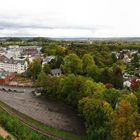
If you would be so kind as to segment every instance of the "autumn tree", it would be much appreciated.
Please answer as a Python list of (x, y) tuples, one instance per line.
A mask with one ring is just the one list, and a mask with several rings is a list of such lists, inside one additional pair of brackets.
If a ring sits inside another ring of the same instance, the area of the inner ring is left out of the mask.
[(118, 104), (117, 108), (115, 110), (113, 117), (112, 123), (112, 127), (111, 131), (112, 137), (113, 140), (132, 140), (132, 133), (134, 132), (135, 128), (135, 124), (134, 117), (135, 113), (133, 108), (130, 103), (124, 100), (121, 100)]
[(138, 99), (135, 94), (131, 93), (132, 94), (125, 94), (121, 95), (121, 96), (119, 100), (124, 100), (131, 104), (132, 107), (137, 113), (138, 109)]
[(88, 137), (89, 140), (109, 140), (110, 138), (110, 126), (112, 110), (111, 106), (106, 102), (101, 100), (89, 97), (86, 97), (79, 101), (79, 110), (82, 114), (85, 120), (86, 120), (86, 124)]

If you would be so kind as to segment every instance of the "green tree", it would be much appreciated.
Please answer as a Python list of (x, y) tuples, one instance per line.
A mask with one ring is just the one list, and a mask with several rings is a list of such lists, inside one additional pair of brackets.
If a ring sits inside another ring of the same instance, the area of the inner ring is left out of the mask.
[(118, 66), (114, 68), (113, 71), (112, 81), (115, 88), (120, 89), (124, 88), (123, 87), (123, 77), (121, 68), (119, 68)]
[(73, 90), (73, 89), (76, 77), (74, 74), (69, 74), (64, 80), (63, 94), (63, 95), (65, 99), (68, 95), (69, 94), (74, 91)]
[(74, 106), (77, 106), (78, 102), (78, 100), (84, 96), (82, 92), (81, 93), (82, 89), (85, 79), (83, 76), (75, 76), (74, 74), (70, 74), (64, 79), (63, 83), (64, 82), (63, 88), (62, 90), (63, 96), (66, 102)]
[(106, 89), (103, 93), (104, 99), (111, 105), (114, 110), (119, 100), (119, 98), (121, 95), (120, 91), (117, 90), (113, 88), (111, 89)]
[(100, 77), (100, 81), (105, 84), (107, 83), (111, 83), (112, 81), (112, 70), (111, 72), (108, 68), (104, 68), (101, 73)]
[(8, 41), (13, 42), (21, 42), (23, 40), (20, 38), (16, 37), (12, 37), (10, 38), (9, 38), (5, 41), (7, 41), (10, 42)]
[(67, 73), (72, 73), (77, 74), (82, 72), (82, 61), (76, 54), (72, 53), (73, 54), (70, 54), (66, 56), (65, 55), (64, 61), (64, 65), (62, 66), (64, 71)]
[(56, 48), (56, 52), (58, 56), (64, 56), (66, 51), (66, 48), (61, 46), (57, 46)]
[(49, 64), (47, 63), (45, 63), (43, 67), (43, 70), (46, 74), (50, 74), (49, 73), (51, 69)]
[(42, 68), (40, 59), (34, 59), (32, 63), (30, 63), (27, 71), (29, 76), (30, 76), (34, 79), (32, 80), (36, 80), (38, 77), (39, 73), (40, 73)]
[(116, 63), (117, 62), (117, 58), (115, 54), (116, 53), (112, 53), (111, 58), (112, 56), (113, 63)]
[(94, 92), (94, 82), (91, 80), (89, 79), (84, 82), (82, 90), (84, 91), (82, 91), (85, 97), (87, 96), (91, 96)]
[(138, 54), (134, 54), (132, 61), (132, 64), (134, 68), (139, 68), (140, 64), (139, 62), (139, 58)]
[(42, 70), (38, 76), (37, 82), (37, 86), (39, 86), (45, 88), (47, 83), (47, 76), (45, 72), (43, 71)]
[(94, 65), (95, 65), (95, 63), (92, 56), (89, 54), (84, 54), (83, 58), (82, 56), (83, 66), (83, 71), (85, 74), (89, 73), (89, 68)]
[(93, 78), (96, 82), (99, 82), (100, 80), (101, 71), (98, 67), (98, 66), (94, 64), (95, 65), (90, 65), (88, 68), (88, 76)]

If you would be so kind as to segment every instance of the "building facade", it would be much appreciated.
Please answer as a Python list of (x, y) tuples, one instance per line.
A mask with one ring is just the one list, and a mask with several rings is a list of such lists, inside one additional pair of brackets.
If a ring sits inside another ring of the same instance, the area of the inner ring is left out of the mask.
[(9, 72), (15, 72), (19, 74), (24, 73), (27, 69), (27, 62), (24, 60), (15, 60), (12, 58), (10, 58), (10, 59), (4, 56), (0, 56), (0, 69), (2, 69)]
[(0, 84), (7, 84), (15, 77), (16, 73), (14, 72), (9, 72), (11, 73), (4, 71), (0, 71)]

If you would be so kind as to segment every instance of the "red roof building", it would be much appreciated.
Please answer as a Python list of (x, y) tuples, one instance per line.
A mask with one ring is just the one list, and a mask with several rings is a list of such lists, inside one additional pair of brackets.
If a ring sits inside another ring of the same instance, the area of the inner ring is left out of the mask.
[(16, 73), (14, 72), (12, 72), (0, 71), (0, 84), (7, 84), (15, 77)]

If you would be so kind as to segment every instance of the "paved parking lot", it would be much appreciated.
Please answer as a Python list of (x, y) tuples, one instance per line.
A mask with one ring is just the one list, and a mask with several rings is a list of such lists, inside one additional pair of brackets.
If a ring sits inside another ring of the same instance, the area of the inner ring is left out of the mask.
[(53, 127), (58, 128), (69, 131), (74, 132), (78, 134), (82, 134), (85, 130), (83, 124), (81, 120), (76, 114), (74, 111), (72, 111), (70, 107), (62, 103), (50, 100), (51, 99), (39, 99), (36, 97), (35, 97), (30, 93), (25, 92), (23, 93), (16, 93), (12, 92), (0, 91), (0, 100), (4, 102), (17, 110), (39, 121)]
[(23, 92), (28, 93), (32, 92), (35, 88), (21, 87), (14, 86), (10, 86), (0, 85), (0, 92), (2, 89), (7, 90), (12, 90), (12, 91), (16, 90), (18, 92)]

